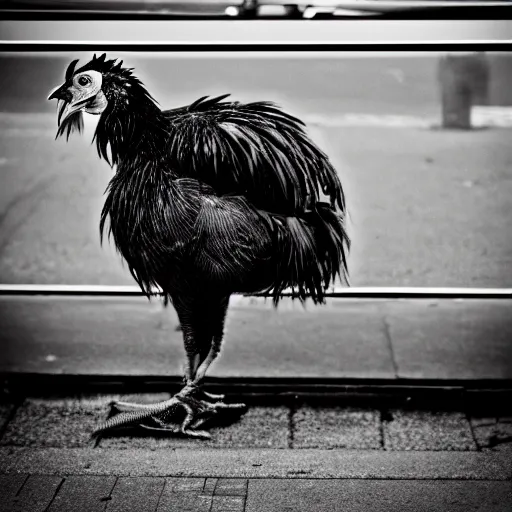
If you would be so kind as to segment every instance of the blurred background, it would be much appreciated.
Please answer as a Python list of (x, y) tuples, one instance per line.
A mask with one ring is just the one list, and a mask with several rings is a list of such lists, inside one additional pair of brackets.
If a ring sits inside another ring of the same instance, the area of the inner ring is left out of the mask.
[[(203, 0), (43, 0), (4, 0), (0, 9), (12, 11), (21, 11), (25, 14), (29, 11), (43, 13), (58, 13), (65, 16), (71, 11), (75, 17), (94, 12), (94, 18), (113, 16), (115, 20), (132, 16), (181, 17), (205, 18), (220, 17), (239, 17), (247, 19), (255, 18), (322, 19), (380, 16), (418, 16), (420, 20), (425, 17), (440, 17), (459, 19), (478, 19), (497, 20), (506, 18), (510, 4), (505, 0), (312, 0)], [(491, 15), (485, 18), (482, 15), (484, 10), (493, 9)]]
[[(512, 53), (454, 54), (407, 52), (273, 52), (177, 53), (109, 52), (107, 56), (121, 58), (145, 84), (164, 109), (182, 106), (204, 95), (232, 94), (233, 101), (271, 100), (307, 122), (309, 132), (332, 159), (347, 190), (353, 248), (349, 262), (353, 286), (395, 286), (512, 287), (512, 143)], [(76, 57), (87, 62), (94, 52), (10, 53), (0, 53), (0, 283), (133, 285), (132, 277), (108, 243), (100, 248), (98, 226), (104, 191), (113, 172), (91, 145), (96, 118), (86, 115), (86, 133), (54, 141), (57, 125), (55, 102), (45, 100), (51, 89), (62, 82), (67, 64)]]

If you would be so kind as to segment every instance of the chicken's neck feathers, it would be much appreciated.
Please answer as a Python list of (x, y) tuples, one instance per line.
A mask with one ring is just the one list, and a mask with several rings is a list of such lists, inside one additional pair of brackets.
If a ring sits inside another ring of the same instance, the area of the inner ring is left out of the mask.
[(110, 102), (106, 109), (101, 115), (94, 137), (100, 158), (104, 159), (112, 166), (118, 166), (131, 159), (154, 160), (159, 158), (168, 136), (165, 119), (160, 108), (143, 87), (139, 85), (134, 85), (128, 96)]

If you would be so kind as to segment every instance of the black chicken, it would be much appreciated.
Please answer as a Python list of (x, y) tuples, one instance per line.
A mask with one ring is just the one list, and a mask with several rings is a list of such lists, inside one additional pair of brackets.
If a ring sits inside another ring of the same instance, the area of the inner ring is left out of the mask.
[[(323, 302), (327, 288), (336, 277), (347, 278), (346, 254), (350, 244), (345, 228), (345, 198), (338, 175), (326, 156), (306, 135), (301, 121), (285, 113), (270, 102), (241, 103), (222, 101), (229, 95), (213, 98), (204, 97), (185, 107), (163, 111), (138, 79), (120, 61), (107, 60), (104, 54), (76, 70), (77, 59), (70, 64), (65, 75), (65, 83), (52, 92), (48, 99), (59, 99), (57, 137), (82, 129), (82, 112), (100, 115), (94, 138), (99, 155), (117, 169), (109, 185), (101, 217), (100, 231), (102, 236), (108, 220), (108, 231), (138, 284), (148, 298), (157, 286), (176, 309), (182, 329), (186, 354), (185, 387), (168, 401), (149, 405), (116, 402), (117, 413), (99, 428), (96, 433), (118, 426), (132, 424), (199, 437), (209, 437), (208, 433), (196, 429), (220, 409), (244, 407), (240, 404), (224, 404), (223, 397), (205, 393), (201, 385), (208, 368), (220, 352), (230, 294), (264, 292), (272, 295), (276, 306), (285, 289), (291, 289), (292, 296), (304, 301), (309, 295), (315, 303)], [(186, 412), (184, 421), (177, 427), (171, 420), (180, 407)], [(322, 192), (329, 202), (320, 200)]]

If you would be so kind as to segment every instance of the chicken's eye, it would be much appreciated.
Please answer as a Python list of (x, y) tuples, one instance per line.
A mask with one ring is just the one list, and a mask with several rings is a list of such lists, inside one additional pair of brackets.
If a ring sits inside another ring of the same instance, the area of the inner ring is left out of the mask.
[(90, 82), (90, 78), (84, 75), (85, 76), (80, 76), (77, 81), (79, 85), (84, 86), (88, 85)]

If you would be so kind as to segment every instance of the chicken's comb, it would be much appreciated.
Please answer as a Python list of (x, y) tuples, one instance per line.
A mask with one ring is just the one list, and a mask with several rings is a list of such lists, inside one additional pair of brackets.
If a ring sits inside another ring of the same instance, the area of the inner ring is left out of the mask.
[(131, 75), (131, 69), (122, 68), (123, 62), (122, 60), (115, 59), (107, 60), (105, 53), (98, 57), (94, 53), (92, 60), (80, 69), (79, 71), (94, 70), (101, 72), (109, 72), (120, 73), (127, 76)]
[(70, 80), (74, 73), (75, 67), (79, 60), (77, 59), (70, 63), (66, 71), (65, 76), (65, 81), (66, 81)]
[(104, 62), (106, 58), (106, 53), (103, 53), (99, 58), (97, 58), (95, 53), (93, 56), (93, 59), (91, 60), (99, 62)]

